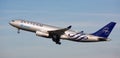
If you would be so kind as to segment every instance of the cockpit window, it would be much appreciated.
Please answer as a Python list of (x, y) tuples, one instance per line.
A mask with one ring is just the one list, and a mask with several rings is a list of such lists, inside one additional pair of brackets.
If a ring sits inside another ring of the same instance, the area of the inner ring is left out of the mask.
[(12, 20), (13, 23), (15, 20)]

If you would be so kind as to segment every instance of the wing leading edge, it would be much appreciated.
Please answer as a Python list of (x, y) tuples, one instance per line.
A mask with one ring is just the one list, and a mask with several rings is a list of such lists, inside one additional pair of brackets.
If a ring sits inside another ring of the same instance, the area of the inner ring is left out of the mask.
[(53, 41), (57, 44), (61, 44), (60, 40), (60, 36), (64, 34), (65, 32), (66, 31), (70, 29), (71, 29), (72, 26), (67, 26), (69, 27), (57, 30), (52, 31), (48, 31), (49, 35), (49, 37), (51, 37)]

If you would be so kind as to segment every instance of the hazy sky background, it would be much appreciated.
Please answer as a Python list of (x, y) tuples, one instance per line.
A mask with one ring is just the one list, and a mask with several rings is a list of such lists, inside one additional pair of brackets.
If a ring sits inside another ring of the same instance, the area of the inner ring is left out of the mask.
[[(120, 0), (0, 0), (0, 58), (120, 58), (120, 34)], [(73, 25), (72, 30), (80, 31), (84, 30), (86, 33), (90, 33), (94, 32), (108, 23), (112, 21), (118, 22), (117, 23), (117, 24), (109, 37), (110, 38), (113, 40), (108, 42), (88, 43), (75, 42), (64, 40), (60, 41), (63, 43), (61, 45), (57, 45), (49, 39), (36, 36), (35, 33), (32, 33), (24, 31), (22, 31), (22, 29), (20, 34), (17, 34), (17, 29), (9, 25), (9, 22), (14, 19), (23, 19), (38, 22), (44, 23), (56, 26), (62, 27), (66, 27), (70, 25)]]

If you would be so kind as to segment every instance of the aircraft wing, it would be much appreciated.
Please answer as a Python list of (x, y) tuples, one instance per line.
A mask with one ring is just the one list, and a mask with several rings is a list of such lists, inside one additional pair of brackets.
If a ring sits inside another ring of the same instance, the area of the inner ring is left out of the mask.
[(71, 26), (67, 26), (69, 27), (57, 30), (49, 31), (48, 30), (49, 36), (49, 38), (50, 36), (55, 43), (56, 41), (56, 44), (61, 44), (60, 41), (60, 36), (63, 34), (65, 34), (63, 33), (71, 28)]
[(65, 34), (63, 33), (71, 28), (71, 26), (67, 26), (69, 27), (57, 30), (49, 31), (47, 32), (50, 34), (56, 34), (60, 35)]

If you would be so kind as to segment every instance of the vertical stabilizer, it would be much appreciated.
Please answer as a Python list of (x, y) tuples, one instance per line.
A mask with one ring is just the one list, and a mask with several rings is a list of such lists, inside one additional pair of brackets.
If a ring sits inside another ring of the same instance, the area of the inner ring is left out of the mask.
[(97, 31), (94, 33), (91, 34), (97, 36), (98, 36), (106, 38), (108, 37), (114, 27), (116, 23), (117, 22), (111, 22), (109, 23), (102, 28)]

